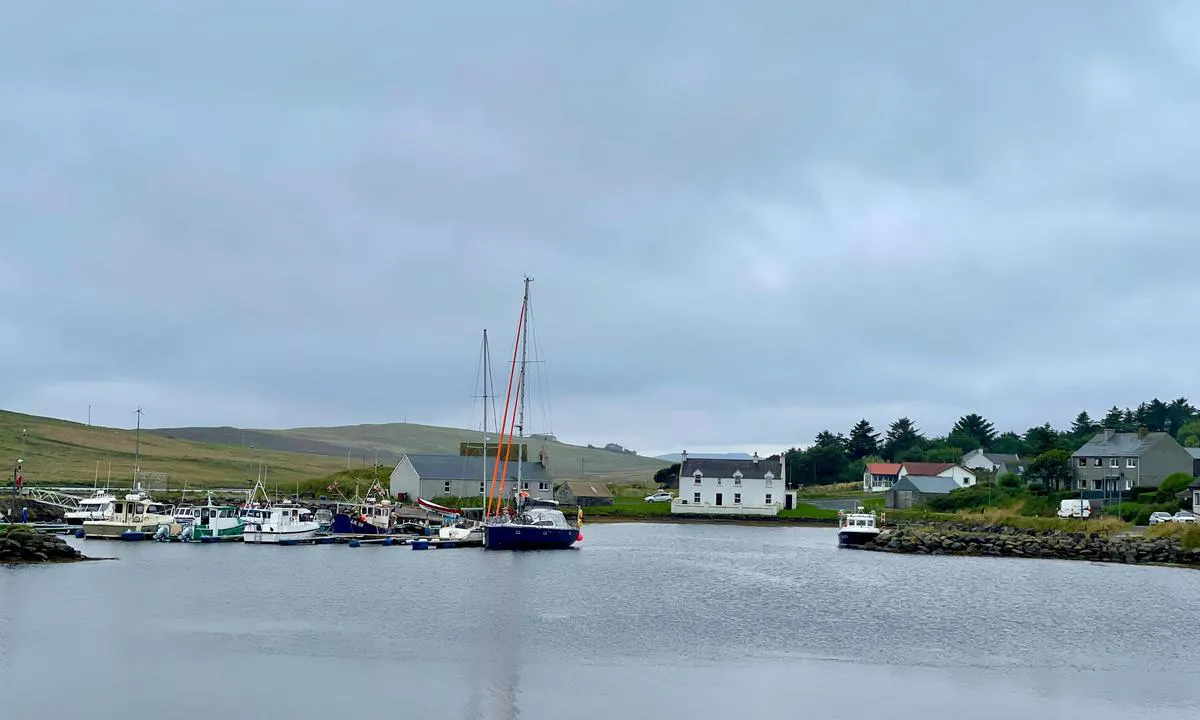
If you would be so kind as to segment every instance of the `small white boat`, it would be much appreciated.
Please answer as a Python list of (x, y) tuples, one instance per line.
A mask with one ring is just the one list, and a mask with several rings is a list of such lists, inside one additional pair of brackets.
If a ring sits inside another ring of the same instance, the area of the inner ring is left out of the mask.
[(320, 524), (316, 520), (311, 511), (294, 503), (284, 503), (266, 507), (245, 509), (242, 518), (245, 523), (243, 534), (243, 542), (253, 544), (288, 544), (312, 540), (320, 529)]
[(881, 533), (875, 512), (866, 512), (861, 506), (857, 512), (838, 511), (838, 543), (840, 547), (857, 547), (875, 539)]
[(113, 513), (113, 503), (117, 498), (108, 491), (98, 489), (90, 496), (79, 501), (79, 508), (65, 513), (64, 520), (67, 525), (78, 526), (89, 520), (106, 520), (111, 518)]
[(88, 537), (115, 539), (147, 539), (155, 535), (160, 525), (170, 526), (173, 521), (173, 508), (169, 505), (153, 501), (147, 493), (139, 490), (114, 501), (111, 515), (108, 519), (83, 521), (82, 528)]

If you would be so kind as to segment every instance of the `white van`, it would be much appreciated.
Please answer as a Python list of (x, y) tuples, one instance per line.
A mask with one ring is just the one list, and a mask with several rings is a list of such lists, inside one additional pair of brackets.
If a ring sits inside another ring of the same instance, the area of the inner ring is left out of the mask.
[(1063, 518), (1087, 518), (1091, 517), (1092, 511), (1090, 503), (1085, 499), (1064, 499), (1060, 501), (1060, 507), (1057, 513), (1058, 517)]

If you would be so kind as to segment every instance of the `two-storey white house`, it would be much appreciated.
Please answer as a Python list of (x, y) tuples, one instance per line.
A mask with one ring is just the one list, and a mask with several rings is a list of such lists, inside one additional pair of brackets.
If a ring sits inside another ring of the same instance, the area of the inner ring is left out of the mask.
[(786, 471), (783, 453), (760, 459), (757, 452), (749, 459), (689, 458), (685, 450), (681, 455), (678, 496), (672, 501), (671, 511), (675, 514), (721, 515), (762, 515), (773, 516), (783, 509), (792, 509), (795, 505), (795, 496), (786, 487)]

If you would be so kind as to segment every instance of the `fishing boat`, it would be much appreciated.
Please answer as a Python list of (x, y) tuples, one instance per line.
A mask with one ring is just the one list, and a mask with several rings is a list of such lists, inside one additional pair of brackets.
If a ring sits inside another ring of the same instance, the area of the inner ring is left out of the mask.
[(866, 512), (861, 506), (857, 512), (838, 511), (838, 546), (843, 547), (857, 547), (865, 544), (875, 539), (881, 533), (875, 512)]
[(321, 527), (310, 510), (292, 502), (286, 502), (273, 505), (268, 508), (250, 509), (244, 518), (246, 524), (243, 534), (243, 542), (251, 544), (291, 544), (313, 540)]
[(81, 526), (88, 538), (120, 539), (143, 539), (154, 536), (160, 526), (169, 525), (173, 522), (173, 509), (170, 505), (154, 501), (150, 496), (140, 488), (112, 502), (112, 514), (107, 519), (85, 520)]
[[(523, 474), (524, 458), (519, 450), (516, 457), (517, 473), (512, 506), (503, 508), (505, 495), (503, 487), (507, 476), (508, 459), (511, 455), (512, 435), (516, 429), (519, 449), (524, 436), (526, 370), (528, 347), (531, 278), (526, 276), (514, 357), (520, 347), (520, 359), (516, 381), (516, 399), (512, 425), (506, 428), (509, 409), (507, 401), (504, 418), (501, 423), (501, 446), (496, 455), (492, 484), (500, 488), (494, 499), (489, 491), (485, 512), (483, 539), (485, 550), (568, 549), (583, 539), (581, 529), (570, 526), (555, 500), (530, 497), (529, 493), (523, 489)], [(510, 375), (509, 394), (514, 389)]]
[(64, 520), (67, 525), (80, 526), (89, 520), (105, 520), (111, 518), (113, 510), (113, 503), (116, 499), (115, 495), (105, 489), (96, 489), (91, 496), (80, 500), (78, 509), (69, 511), (64, 514)]
[(359, 501), (357, 489), (354, 502), (336, 504), (329, 530), (330, 534), (355, 534), (364, 535), (387, 534), (395, 532), (396, 525), (392, 503), (376, 481), (368, 491), (368, 495)]
[[(191, 541), (206, 543), (236, 541), (243, 540), (245, 521), (240, 517), (238, 507), (231, 505), (218, 505), (213, 503), (211, 493), (208, 493), (207, 504), (191, 508), (192, 514), (191, 522), (180, 531), (180, 539), (186, 542)], [(180, 514), (176, 513), (176, 519)]]

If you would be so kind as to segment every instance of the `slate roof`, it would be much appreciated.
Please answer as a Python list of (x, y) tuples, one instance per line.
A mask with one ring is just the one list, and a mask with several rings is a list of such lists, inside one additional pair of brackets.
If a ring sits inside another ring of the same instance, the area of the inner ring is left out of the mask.
[(1019, 456), (1015, 454), (996, 453), (984, 452), (982, 455), (994, 464), (1016, 464), (1021, 462)]
[(870, 463), (866, 465), (866, 471), (874, 475), (898, 475), (902, 466), (900, 463)]
[(1138, 457), (1170, 435), (1164, 432), (1150, 432), (1143, 438), (1134, 432), (1124, 433), (1115, 433), (1105, 442), (1103, 430), (1073, 453), (1071, 457)]
[(743, 477), (747, 479), (762, 479), (768, 471), (778, 478), (783, 475), (782, 458), (779, 454), (764, 458), (760, 458), (757, 464), (751, 459), (689, 458), (682, 463), (679, 475), (681, 478), (692, 477), (698, 469), (704, 477), (732, 478), (735, 472), (740, 471)]
[[(495, 458), (476, 456), (428, 454), (405, 454), (421, 479), (444, 480), (483, 480), (485, 476), (490, 479), (492, 475)], [(543, 466), (538, 463), (526, 461), (521, 469), (522, 479), (533, 482), (542, 482), (549, 481), (550, 477)], [(513, 460), (508, 463), (507, 475), (513, 479), (517, 474), (517, 462)]]
[(947, 494), (960, 487), (952, 478), (911, 474), (902, 478), (892, 486), (892, 490), (900, 490), (915, 491), (927, 494)]
[(1200, 448), (1190, 447), (1183, 448), (1195, 459), (1200, 459)]
[(567, 487), (576, 498), (584, 497), (589, 498), (613, 498), (612, 494), (603, 483), (584, 480), (575, 480), (573, 481), (566, 481), (562, 484)]
[(908, 462), (902, 464), (909, 475), (926, 476), (936, 476), (945, 471), (955, 466), (955, 463)]

